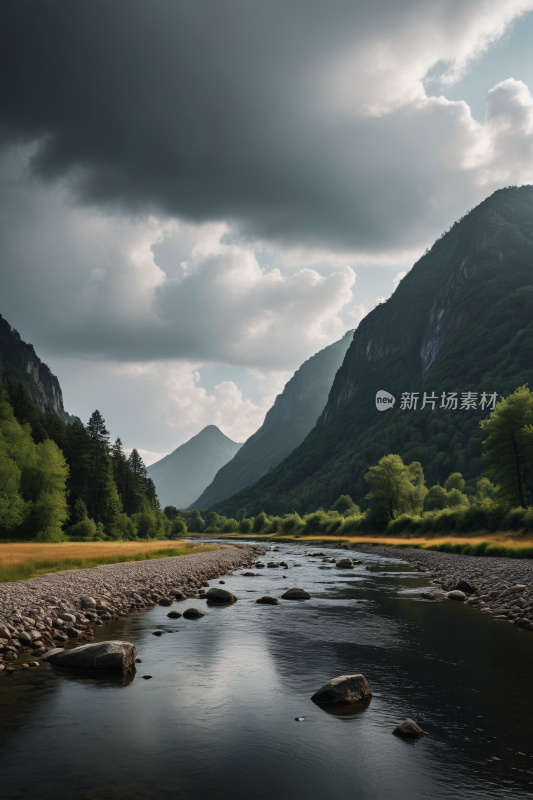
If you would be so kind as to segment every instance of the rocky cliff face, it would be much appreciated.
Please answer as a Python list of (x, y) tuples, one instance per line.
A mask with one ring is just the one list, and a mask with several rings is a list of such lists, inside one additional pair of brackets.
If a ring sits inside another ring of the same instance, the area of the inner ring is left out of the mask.
[(64, 410), (61, 388), (57, 377), (53, 375), (49, 367), (40, 360), (31, 344), (24, 342), (17, 331), (0, 315), (0, 386), (6, 378), (8, 373), (12, 374), (24, 387), (32, 403), (40, 410), (44, 412), (51, 411), (57, 414), (63, 421), (68, 422), (76, 419)]
[[(376, 377), (376, 366), (390, 380), (389, 360), (401, 361), (403, 369), (402, 382), (403, 391), (415, 391), (422, 386), (439, 354), (456, 331), (463, 328), (481, 311), (473, 295), (470, 302), (454, 306), (467, 287), (488, 268), (503, 264), (505, 229), (498, 221), (501, 197), (497, 193), (479, 206), (434, 245), (431, 251), (426, 253), (401, 282), (393, 295), (384, 303), (375, 308), (360, 324), (344, 363), (336, 378), (319, 424), (326, 424), (334, 410), (340, 404), (354, 397), (361, 388)], [(531, 203), (531, 192), (525, 192), (520, 199), (527, 205)]]
[(202, 510), (207, 509), (257, 480), (269, 470), (277, 465), (298, 446), (313, 427), (326, 402), (335, 374), (341, 364), (352, 339), (353, 331), (348, 331), (342, 339), (319, 352), (305, 362), (288, 382), (268, 412), (260, 429), (248, 439), (231, 461), (218, 472), (213, 482), (192, 506)]
[[(360, 324), (334, 381), (324, 410), (313, 430), (285, 461), (254, 484), (220, 504), (219, 511), (227, 516), (244, 506), (252, 515), (263, 509), (268, 513), (305, 512), (321, 506), (327, 508), (342, 494), (348, 494), (362, 504), (368, 489), (363, 474), (386, 453), (398, 453), (406, 462), (419, 461), (424, 468), (428, 486), (445, 480), (453, 470), (474, 482), (483, 473), (481, 419), (489, 412), (478, 404), (472, 409), (442, 405), (422, 407), (423, 393), (472, 393), (479, 398), (484, 391), (505, 396), (526, 382), (533, 388), (533, 186), (498, 190), (450, 228), (414, 266), (387, 301), (377, 306)], [(383, 389), (397, 399), (385, 414), (376, 408), (376, 393)], [(402, 394), (419, 393), (419, 406), (401, 407)]]

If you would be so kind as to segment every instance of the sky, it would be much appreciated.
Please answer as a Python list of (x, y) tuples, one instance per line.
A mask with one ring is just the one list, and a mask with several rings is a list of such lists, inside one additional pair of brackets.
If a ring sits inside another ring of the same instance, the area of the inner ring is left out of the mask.
[(533, 0), (282, 0), (112, 0), (3, 0), (0, 10), (0, 311), (60, 379), (66, 409), (86, 422), (97, 407), (127, 448), (137, 447), (148, 464), (179, 446), (210, 423), (241, 443), (253, 433), (290, 376), (307, 358), (343, 336), (391, 292), (424, 251), (460, 217), (500, 187), (533, 183)]

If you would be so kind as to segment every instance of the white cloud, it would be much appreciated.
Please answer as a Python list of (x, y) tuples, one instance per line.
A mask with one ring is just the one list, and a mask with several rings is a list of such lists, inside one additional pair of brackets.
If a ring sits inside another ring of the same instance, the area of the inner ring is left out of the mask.
[(404, 270), (405, 271), (400, 271), (393, 279), (392, 284), (393, 282), (393, 291), (395, 291), (399, 284), (402, 279), (406, 276), (408, 271)]

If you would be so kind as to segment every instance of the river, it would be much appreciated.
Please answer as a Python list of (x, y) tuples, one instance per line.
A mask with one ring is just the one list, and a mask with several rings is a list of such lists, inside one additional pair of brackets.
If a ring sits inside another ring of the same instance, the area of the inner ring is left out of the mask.
[[(205, 610), (205, 617), (195, 621), (167, 619), (168, 608), (160, 607), (96, 629), (96, 640), (122, 638), (135, 644), (141, 661), (133, 680), (95, 678), (60, 671), (48, 665), (0, 677), (0, 782), (2, 798), (41, 798), (185, 800), (271, 798), (347, 800), (441, 800), (533, 797), (532, 667), (533, 635), (457, 603), (424, 601), (419, 595), (428, 587), (427, 577), (396, 561), (361, 553), (362, 564), (345, 572), (312, 556), (313, 551), (339, 557), (339, 552), (323, 547), (279, 544), (279, 552), (265, 557), (303, 565), (290, 568), (255, 570), (259, 577), (227, 576), (225, 586), (240, 598), (233, 606), (207, 608), (204, 600), (186, 600), (172, 606), (179, 611), (192, 606)], [(312, 703), (309, 697), (331, 677), (361, 672), (366, 676), (374, 696), (367, 707), (333, 714)], [(263, 593), (279, 596), (289, 587), (307, 588), (313, 599), (265, 606), (254, 603)], [(397, 739), (391, 732), (409, 716), (429, 734), (415, 743)], [(157, 629), (168, 631), (161, 637), (151, 635)]]

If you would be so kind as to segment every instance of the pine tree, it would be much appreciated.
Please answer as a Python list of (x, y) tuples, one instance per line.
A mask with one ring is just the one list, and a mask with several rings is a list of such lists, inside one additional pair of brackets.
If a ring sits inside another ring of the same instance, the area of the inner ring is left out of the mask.
[(98, 524), (98, 499), (99, 471), (103, 461), (103, 457), (107, 454), (109, 443), (109, 433), (105, 426), (105, 421), (99, 411), (95, 410), (91, 416), (86, 428), (91, 443), (92, 457), (93, 481), (93, 491), (94, 519)]

